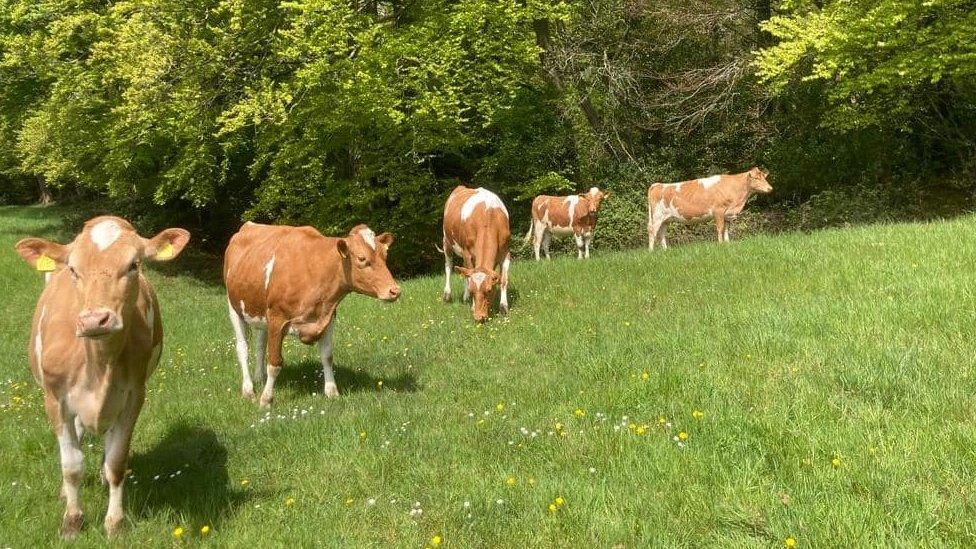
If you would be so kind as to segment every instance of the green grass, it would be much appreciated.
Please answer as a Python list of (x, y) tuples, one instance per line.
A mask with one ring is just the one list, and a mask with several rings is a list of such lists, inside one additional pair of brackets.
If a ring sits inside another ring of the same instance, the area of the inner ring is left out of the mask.
[[(180, 265), (150, 273), (163, 307), (166, 347), (134, 439), (126, 498), (127, 527), (120, 545), (172, 546), (174, 527), (186, 528), (183, 543), (199, 544), (201, 525), (213, 528), (204, 544), (226, 546), (313, 545), (422, 547), (438, 534), (446, 546), (780, 546), (791, 535), (803, 546), (976, 545), (976, 433), (974, 361), (976, 217), (950, 221), (750, 238), (724, 246), (705, 241), (658, 252), (600, 253), (585, 263), (564, 256), (549, 263), (516, 262), (513, 266), (512, 314), (477, 328), (465, 304), (440, 304), (442, 277), (405, 281), (403, 300), (391, 306), (353, 295), (342, 305), (335, 335), (340, 398), (322, 399), (315, 351), (289, 339), (272, 417), (239, 397), (240, 379), (221, 287), (210, 277), (181, 274)], [(57, 497), (60, 476), (55, 440), (45, 422), (40, 391), (30, 379), (26, 359), (29, 319), (42, 283), (10, 248), (21, 236), (58, 234), (58, 209), (4, 208), (0, 210), (0, 282), (4, 296), (0, 318), (0, 546), (27, 547), (55, 543), (62, 507)], [(87, 524), (76, 545), (101, 545), (107, 495), (96, 477), (101, 441), (89, 438), (83, 501)], [(554, 514), (546, 508), (559, 495), (567, 502)], [(683, 430), (690, 435), (684, 448), (671, 438)], [(419, 520), (409, 516), (415, 501), (424, 509)]]

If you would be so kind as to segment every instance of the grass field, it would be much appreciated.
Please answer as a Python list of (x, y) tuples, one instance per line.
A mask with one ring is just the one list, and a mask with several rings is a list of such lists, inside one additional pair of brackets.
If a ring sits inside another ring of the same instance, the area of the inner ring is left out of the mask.
[[(976, 217), (950, 221), (751, 238), (723, 246), (707, 241), (658, 252), (600, 253), (585, 263), (564, 256), (549, 263), (516, 262), (512, 268), (512, 314), (477, 328), (466, 305), (440, 303), (441, 276), (405, 281), (402, 301), (390, 306), (356, 295), (343, 302), (335, 335), (339, 399), (322, 398), (316, 350), (289, 339), (271, 416), (239, 397), (240, 379), (221, 287), (210, 276), (180, 273), (201, 261), (182, 257), (164, 271), (150, 272), (163, 308), (167, 344), (134, 439), (126, 497), (127, 528), (118, 545), (309, 546), (426, 546), (438, 535), (444, 547), (782, 546), (792, 536), (800, 547), (976, 545), (976, 431), (974, 362)], [(44, 418), (41, 393), (28, 374), (26, 351), (30, 317), (42, 282), (14, 253), (11, 245), (24, 235), (60, 235), (58, 209), (0, 208), (0, 449), (0, 548), (56, 544), (62, 506), (57, 497), (60, 478), (56, 444)], [(101, 440), (86, 437), (85, 528), (74, 545), (102, 545), (107, 492), (97, 481)]]

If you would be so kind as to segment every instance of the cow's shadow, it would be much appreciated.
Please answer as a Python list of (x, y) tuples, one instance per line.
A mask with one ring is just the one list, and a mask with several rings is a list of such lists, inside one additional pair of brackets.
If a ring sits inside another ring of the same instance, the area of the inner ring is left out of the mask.
[[(383, 382), (382, 389), (410, 393), (418, 391), (417, 378), (412, 372), (401, 372), (392, 377), (380, 377), (370, 374), (366, 368), (350, 368), (335, 364), (333, 368), (336, 381), (340, 394), (346, 393), (376, 391), (380, 388), (379, 381)], [(324, 383), (321, 363), (311, 358), (306, 358), (301, 361), (286, 363), (276, 381), (276, 386), (284, 386), (298, 393), (312, 394), (322, 392)]]
[(166, 435), (149, 451), (135, 454), (128, 460), (132, 475), (126, 483), (126, 506), (135, 517), (149, 518), (164, 512), (178, 516), (197, 529), (205, 524), (215, 528), (249, 497), (247, 491), (233, 489), (227, 470), (227, 449), (212, 430), (184, 424), (178, 424), (170, 427)]

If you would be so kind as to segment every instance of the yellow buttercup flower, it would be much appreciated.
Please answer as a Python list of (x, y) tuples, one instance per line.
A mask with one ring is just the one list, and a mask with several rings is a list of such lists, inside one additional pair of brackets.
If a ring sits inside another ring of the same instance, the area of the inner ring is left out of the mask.
[(437, 547), (441, 545), (442, 541), (442, 538), (438, 535), (436, 535), (431, 538), (430, 542), (433, 547)]
[(348, 506), (352, 506), (354, 502), (354, 499), (352, 498), (347, 498), (345, 501), (345, 505)]
[(646, 427), (642, 425), (636, 427), (635, 432), (638, 435), (644, 435), (646, 432)]
[(686, 432), (683, 431), (678, 434), (678, 438), (682, 441), (686, 441), (687, 440), (689, 436)]
[(791, 549), (796, 547), (797, 543), (796, 539), (792, 537), (789, 537), (784, 540), (784, 547)]
[(177, 539), (181, 539), (184, 534), (184, 528), (180, 527), (176, 527), (173, 531), (173, 537)]
[(361, 440), (365, 440), (367, 437), (367, 433), (364, 431), (363, 431), (359, 433), (359, 439)]
[(641, 374), (641, 378), (644, 380), (648, 380), (649, 378), (650, 377), (648, 372), (644, 372)]
[(528, 479), (528, 483), (530, 486), (534, 486), (536, 483), (536, 479), (535, 479), (531, 477)]
[(550, 503), (548, 506), (548, 508), (549, 512), (554, 513), (557, 511), (557, 505), (554, 503)]
[(200, 532), (201, 536), (207, 536), (210, 532), (210, 526), (208, 525), (203, 525), (205, 526), (201, 527)]
[(837, 456), (836, 456), (832, 458), (831, 463), (834, 468), (839, 468), (842, 464), (842, 463), (841, 459)]
[(693, 411), (692, 416), (696, 419), (701, 420), (704, 416), (704, 412), (701, 411), (697, 409)]
[(296, 500), (294, 498), (290, 497), (286, 499), (285, 504), (286, 506), (290, 507), (294, 505)]
[(585, 416), (585, 411), (581, 409), (577, 409), (574, 411), (574, 415), (577, 417), (581, 417)]
[(504, 403), (499, 402), (495, 407), (496, 411), (501, 412), (503, 411), (505, 407)]
[(517, 479), (513, 476), (509, 476), (506, 480), (506, 484), (510, 485), (508, 486), (512, 486), (517, 483)]
[(245, 479), (244, 479), (240, 481), (242, 487), (243, 486), (247, 486), (250, 482), (249, 480)]
[(555, 425), (555, 429), (558, 431), (562, 430), (564, 427), (564, 425), (562, 423), (558, 422)]
[(557, 507), (561, 507), (565, 504), (565, 500), (560, 496), (557, 496), (554, 501), (554, 502)]

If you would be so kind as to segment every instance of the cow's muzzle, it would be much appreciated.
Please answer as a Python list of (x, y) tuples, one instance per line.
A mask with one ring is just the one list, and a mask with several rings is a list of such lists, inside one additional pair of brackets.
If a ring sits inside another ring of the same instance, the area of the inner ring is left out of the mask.
[(122, 322), (118, 315), (109, 309), (101, 308), (96, 310), (86, 311), (82, 311), (78, 316), (76, 328), (76, 335), (79, 337), (99, 337), (104, 336), (122, 329)]
[(395, 302), (399, 297), (401, 293), (401, 289), (398, 285), (394, 284), (387, 289), (386, 292), (379, 295), (379, 299), (386, 302)]

